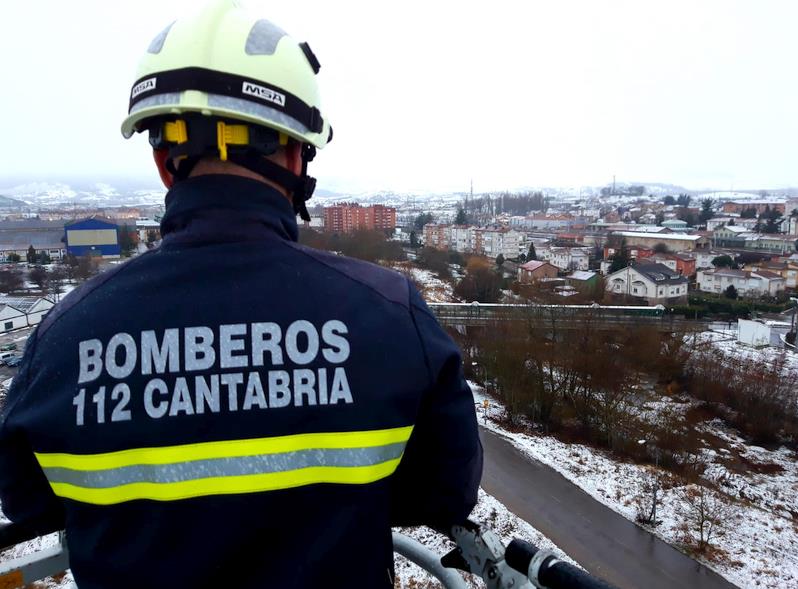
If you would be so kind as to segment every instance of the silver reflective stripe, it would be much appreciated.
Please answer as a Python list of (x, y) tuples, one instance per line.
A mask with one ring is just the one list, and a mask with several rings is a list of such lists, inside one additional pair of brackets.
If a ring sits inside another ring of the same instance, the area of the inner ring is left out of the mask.
[(265, 105), (259, 104), (252, 101), (238, 98), (214, 94), (208, 94), (208, 106), (221, 108), (244, 114), (248, 114), (254, 117), (266, 119), (285, 126), (301, 134), (305, 134), (310, 131), (307, 127), (295, 119), (278, 110)]
[(268, 20), (261, 19), (254, 24), (248, 36), (245, 47), (246, 53), (250, 55), (270, 55), (274, 54), (278, 43), (286, 34), (283, 30)]
[[(273, 108), (247, 100), (215, 94), (208, 94), (207, 103), (208, 107), (215, 107), (225, 109), (233, 112), (250, 115), (256, 118), (265, 119), (284, 126), (300, 134), (309, 134), (309, 129), (297, 120)], [(153, 95), (136, 102), (130, 110), (131, 115), (146, 108), (158, 106), (173, 106), (177, 108), (183, 108), (180, 103), (182, 93), (177, 92)]]
[(167, 36), (175, 21), (170, 24), (153, 39), (147, 50), (148, 53), (153, 54), (158, 54), (162, 49)]
[(400, 458), (406, 444), (402, 442), (382, 446), (345, 449), (312, 449), (281, 453), (225, 458), (198, 460), (158, 465), (139, 465), (100, 470), (85, 471), (59, 467), (43, 468), (50, 483), (65, 483), (86, 488), (108, 488), (135, 483), (174, 483), (207, 478), (283, 472), (313, 467), (354, 467), (371, 466)]
[(178, 108), (180, 104), (181, 92), (176, 92), (174, 93), (169, 93), (157, 94), (143, 99), (134, 104), (130, 110), (130, 114), (134, 113), (149, 107), (167, 105), (173, 105)]

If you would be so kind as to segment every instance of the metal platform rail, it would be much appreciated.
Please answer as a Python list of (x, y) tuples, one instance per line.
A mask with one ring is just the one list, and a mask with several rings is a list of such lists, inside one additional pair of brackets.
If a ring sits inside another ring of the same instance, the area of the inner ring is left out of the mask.
[(661, 305), (653, 307), (645, 306), (562, 305), (485, 304), (481, 303), (428, 303), (429, 307), (443, 325), (484, 325), (493, 321), (531, 320), (552, 321), (562, 324), (569, 322), (591, 320), (607, 324), (620, 323), (662, 323), (666, 309)]

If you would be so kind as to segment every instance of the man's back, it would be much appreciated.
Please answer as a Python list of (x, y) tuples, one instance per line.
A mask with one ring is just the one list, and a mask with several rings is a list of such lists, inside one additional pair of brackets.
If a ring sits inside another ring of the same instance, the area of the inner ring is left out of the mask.
[[(6, 514), (23, 522), (58, 522), (64, 503), (72, 565), (79, 587), (215, 587), (237, 582), (242, 586), (285, 587), (391, 586), (391, 524), (448, 523), (467, 516), (474, 503), (482, 463), (472, 401), (461, 378), (458, 351), (402, 276), (373, 266), (304, 248), (293, 243), (296, 229), (289, 203), (257, 181), (225, 176), (192, 178), (170, 193), (162, 247), (101, 276), (70, 296), (47, 317), (29, 343), (25, 361), (3, 414), (1, 490)], [(25, 447), (34, 449), (39, 466), (25, 456)], [(40, 475), (42, 469), (57, 496), (57, 501)]]

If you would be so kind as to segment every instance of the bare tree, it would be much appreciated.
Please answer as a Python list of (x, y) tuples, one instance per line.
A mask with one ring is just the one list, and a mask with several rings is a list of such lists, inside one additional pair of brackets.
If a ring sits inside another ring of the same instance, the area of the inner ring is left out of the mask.
[(5, 270), (0, 270), (0, 291), (10, 294), (17, 290), (21, 289), (23, 285), (23, 281), (21, 273), (17, 268), (13, 269)]
[(31, 282), (35, 284), (41, 292), (45, 292), (47, 288), (49, 280), (49, 274), (43, 266), (37, 265), (30, 270), (28, 275)]
[(64, 292), (64, 284), (68, 275), (64, 268), (59, 266), (53, 269), (49, 274), (49, 293), (54, 301), (54, 302), (58, 302), (62, 293)]
[(680, 496), (681, 502), (676, 511), (682, 518), (682, 526), (689, 541), (697, 541), (697, 547), (699, 551), (703, 551), (710, 546), (712, 539), (718, 535), (727, 525), (734, 512), (733, 506), (729, 499), (701, 484), (686, 485), (681, 491)]
[(647, 471), (645, 474), (641, 474), (637, 482), (637, 492), (632, 501), (636, 508), (636, 521), (646, 524), (653, 525), (657, 525), (657, 512), (662, 500), (660, 475), (657, 471), (652, 469)]

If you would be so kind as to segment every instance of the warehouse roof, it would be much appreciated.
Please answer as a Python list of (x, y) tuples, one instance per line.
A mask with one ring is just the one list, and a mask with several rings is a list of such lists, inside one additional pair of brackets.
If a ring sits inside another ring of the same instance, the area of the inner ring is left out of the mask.
[(63, 241), (64, 235), (63, 225), (59, 227), (47, 230), (30, 230), (0, 231), (0, 251), (13, 251), (26, 250), (31, 246), (38, 250), (49, 249), (64, 249), (65, 245)]
[(24, 313), (28, 311), (40, 301), (43, 297), (4, 297), (0, 296), (0, 306), (8, 306), (18, 310)]

